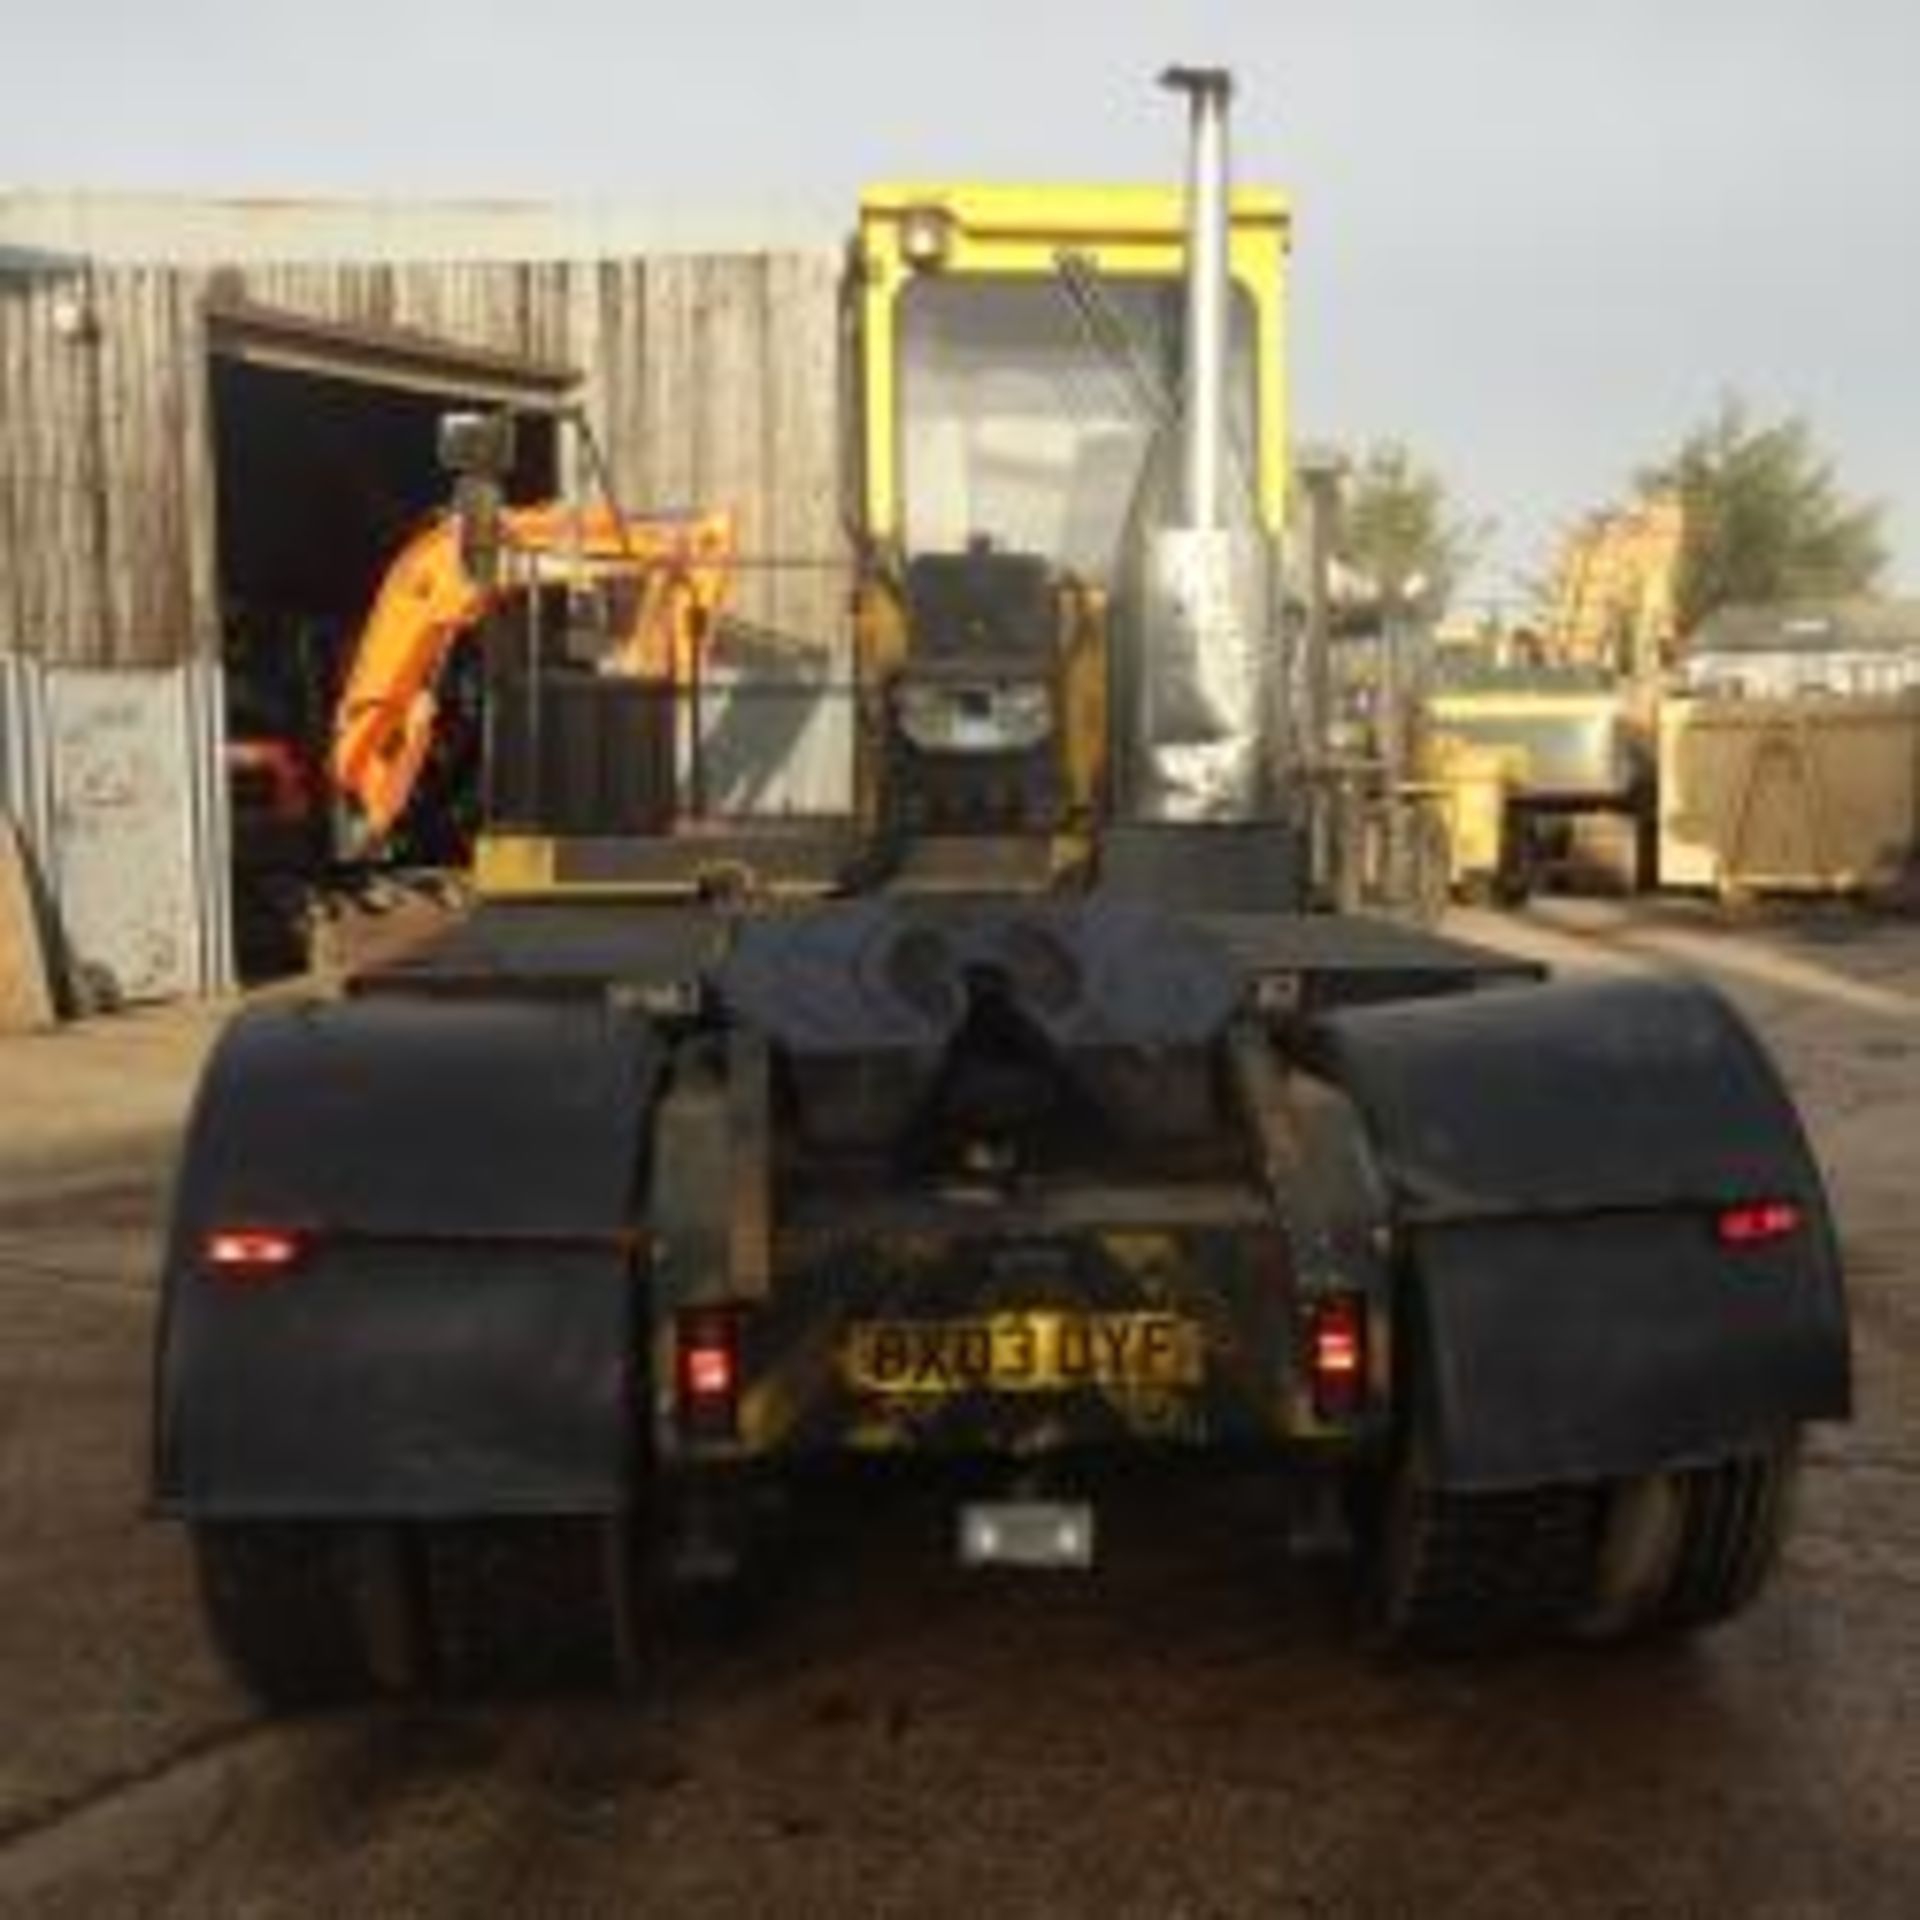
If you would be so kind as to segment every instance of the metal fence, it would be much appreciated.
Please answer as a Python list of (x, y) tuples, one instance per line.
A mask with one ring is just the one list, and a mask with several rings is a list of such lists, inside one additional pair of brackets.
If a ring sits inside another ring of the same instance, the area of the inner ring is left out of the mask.
[(487, 718), (485, 816), (496, 826), (595, 836), (656, 836), (690, 825), (845, 819), (852, 814), (857, 691), (841, 679), (697, 679), (687, 687), (572, 668), (505, 676), (495, 686)]

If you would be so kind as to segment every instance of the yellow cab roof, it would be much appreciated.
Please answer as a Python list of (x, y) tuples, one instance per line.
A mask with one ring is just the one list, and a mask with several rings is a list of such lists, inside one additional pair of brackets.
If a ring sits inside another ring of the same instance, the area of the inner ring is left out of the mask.
[[(1172, 240), (1184, 232), (1186, 196), (1181, 188), (1165, 185), (1086, 185), (959, 183), (886, 183), (869, 186), (860, 197), (861, 220), (886, 220), (916, 208), (936, 208), (969, 235), (1017, 239), (1025, 235), (1116, 240)], [(1291, 205), (1285, 194), (1267, 187), (1241, 186), (1231, 192), (1231, 221), (1236, 230), (1271, 228), (1285, 234), (1291, 225)]]

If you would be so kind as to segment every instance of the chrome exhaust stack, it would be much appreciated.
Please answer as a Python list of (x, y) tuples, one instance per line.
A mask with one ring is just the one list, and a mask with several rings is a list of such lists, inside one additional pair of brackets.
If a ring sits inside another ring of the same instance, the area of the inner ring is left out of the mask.
[(1161, 75), (1162, 85), (1187, 96), (1190, 115), (1189, 166), (1186, 199), (1186, 296), (1182, 484), (1183, 521), (1192, 530), (1223, 526), (1226, 467), (1229, 183), (1228, 114), (1233, 82), (1227, 69), (1173, 66)]
[(1228, 111), (1233, 81), (1225, 69), (1172, 67), (1161, 82), (1189, 100), (1190, 141), (1185, 231), (1185, 309), (1178, 486), (1167, 517), (1146, 539), (1135, 651), (1127, 811), (1140, 820), (1232, 823), (1268, 818), (1278, 782), (1278, 655), (1269, 630), (1270, 559), (1247, 500), (1238, 498), (1229, 421), (1232, 373)]

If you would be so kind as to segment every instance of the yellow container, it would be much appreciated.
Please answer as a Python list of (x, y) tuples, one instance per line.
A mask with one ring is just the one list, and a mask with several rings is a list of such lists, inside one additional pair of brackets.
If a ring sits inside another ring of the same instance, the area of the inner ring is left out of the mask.
[(1913, 858), (1920, 838), (1920, 694), (1868, 698), (1810, 695), (1786, 699), (1668, 699), (1660, 718), (1660, 879), (1662, 885), (1686, 888), (1836, 892), (1873, 889), (1893, 884)]

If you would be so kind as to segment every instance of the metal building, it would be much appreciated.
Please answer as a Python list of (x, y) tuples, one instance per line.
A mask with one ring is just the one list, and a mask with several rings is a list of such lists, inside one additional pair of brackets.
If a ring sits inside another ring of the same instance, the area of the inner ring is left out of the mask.
[(1861, 598), (1774, 606), (1728, 606), (1713, 613), (1692, 636), (1681, 670), (1685, 689), (1697, 694), (1782, 698), (1814, 693), (1873, 698), (1920, 689), (1920, 600)]
[(445, 490), (434, 460), (434, 423), (447, 406), (509, 403), (532, 417), (516, 482), (528, 498), (574, 485), (567, 437), (539, 424), (566, 406), (584, 410), (625, 508), (722, 504), (736, 512), (744, 551), (773, 562), (743, 575), (738, 610), (752, 622), (834, 643), (843, 617), (837, 379), (839, 251), (828, 231), (776, 250), (691, 234), (634, 211), (513, 206), (387, 207), (0, 195), (0, 655), (9, 662), (0, 714), (0, 801), (28, 833), (79, 965), (120, 998), (219, 989), (231, 976), (223, 728), (247, 705), (273, 704), (302, 650), (339, 651), (359, 624), (387, 558)]

